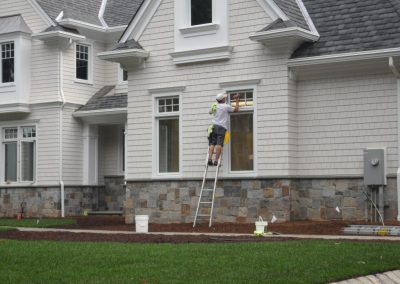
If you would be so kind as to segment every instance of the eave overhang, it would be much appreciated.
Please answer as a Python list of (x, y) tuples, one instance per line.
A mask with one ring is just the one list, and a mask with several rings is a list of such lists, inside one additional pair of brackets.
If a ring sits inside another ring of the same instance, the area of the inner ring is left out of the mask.
[(141, 64), (146, 59), (149, 57), (149, 52), (142, 49), (139, 49), (135, 48), (133, 49), (128, 49), (109, 51), (98, 53), (97, 55), (100, 59), (108, 61), (120, 63), (125, 69), (130, 69), (130, 68)]
[(0, 114), (4, 114), (19, 113), (29, 114), (31, 111), (30, 106), (27, 104), (10, 104), (6, 105), (1, 105), (0, 108)]
[(85, 39), (87, 38), (84, 36), (68, 32), (62, 31), (48, 31), (50, 32), (45, 32), (37, 33), (32, 36), (33, 38), (46, 41), (46, 40), (61, 39), (70, 39), (74, 41), (86, 40)]
[(285, 42), (288, 38), (292, 38), (297, 39), (303, 41), (316, 41), (319, 39), (319, 35), (310, 32), (304, 29), (296, 27), (291, 27), (289, 28), (281, 29), (265, 31), (258, 32), (250, 34), (249, 38), (254, 41), (262, 42), (264, 45), (268, 45), (277, 41)]

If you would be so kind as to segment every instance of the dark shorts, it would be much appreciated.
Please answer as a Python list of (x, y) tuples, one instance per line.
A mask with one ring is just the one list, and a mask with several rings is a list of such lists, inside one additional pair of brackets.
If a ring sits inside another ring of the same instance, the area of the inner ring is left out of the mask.
[(213, 130), (209, 138), (209, 145), (219, 145), (223, 146), (224, 145), (224, 141), (226, 130), (224, 127), (217, 125), (213, 125)]

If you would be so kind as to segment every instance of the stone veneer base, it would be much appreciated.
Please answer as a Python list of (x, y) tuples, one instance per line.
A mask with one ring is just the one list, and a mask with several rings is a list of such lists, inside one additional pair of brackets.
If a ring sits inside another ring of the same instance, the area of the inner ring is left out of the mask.
[[(271, 179), (249, 180), (220, 180), (216, 191), (213, 218), (213, 222), (227, 222), (252, 223), (260, 216), (267, 220), (271, 218), (273, 214), (281, 221), (298, 220), (364, 220), (366, 203), (363, 191), (365, 187), (361, 178), (353, 179)], [(150, 182), (127, 182), (126, 199), (124, 205), (126, 223), (133, 223), (135, 215), (149, 215), (152, 223), (189, 223), (193, 221), (200, 191), (201, 181), (152, 181)], [(395, 178), (389, 178), (384, 191), (384, 211), (386, 220), (395, 220), (397, 216), (397, 190)], [(340, 208), (340, 212), (335, 211), (336, 206)]]

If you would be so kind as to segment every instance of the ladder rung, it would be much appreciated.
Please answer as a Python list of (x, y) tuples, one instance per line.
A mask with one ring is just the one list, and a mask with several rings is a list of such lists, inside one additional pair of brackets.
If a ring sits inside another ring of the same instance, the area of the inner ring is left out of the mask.
[(201, 217), (210, 217), (210, 214), (199, 214), (196, 216)]
[(213, 191), (213, 189), (208, 188), (204, 188), (203, 191)]
[(211, 204), (214, 202), (208, 201), (200, 201), (201, 204)]

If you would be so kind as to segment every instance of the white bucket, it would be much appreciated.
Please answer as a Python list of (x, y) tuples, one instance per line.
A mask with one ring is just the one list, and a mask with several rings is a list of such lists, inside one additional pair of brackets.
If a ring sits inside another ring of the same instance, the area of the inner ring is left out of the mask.
[(256, 229), (255, 232), (257, 234), (264, 234), (265, 232), (265, 227), (269, 226), (267, 221), (263, 221), (262, 217), (260, 216), (259, 215), (259, 220), (255, 222)]
[(136, 215), (135, 218), (135, 222), (136, 232), (141, 233), (148, 233), (148, 226), (149, 216), (147, 215)]

